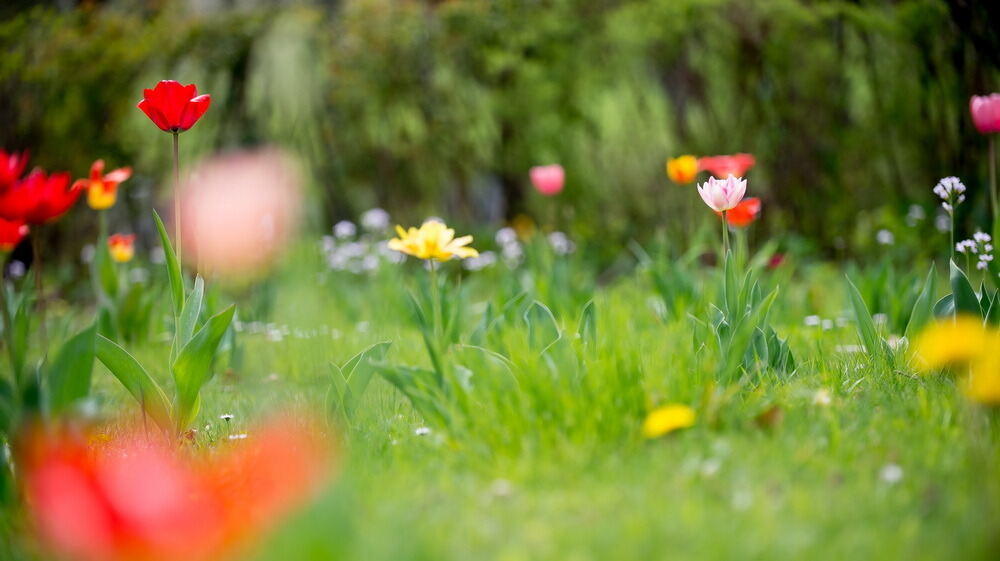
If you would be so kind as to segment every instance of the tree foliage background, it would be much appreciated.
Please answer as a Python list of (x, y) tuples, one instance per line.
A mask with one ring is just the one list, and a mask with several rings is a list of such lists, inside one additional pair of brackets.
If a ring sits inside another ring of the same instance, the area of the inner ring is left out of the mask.
[[(684, 229), (684, 188), (669, 184), (662, 167), (668, 155), (753, 152), (759, 164), (751, 173), (751, 191), (764, 199), (766, 218), (759, 228), (793, 234), (830, 253), (862, 251), (872, 245), (876, 228), (902, 229), (908, 206), (919, 203), (933, 217), (930, 189), (941, 176), (960, 175), (972, 191), (972, 205), (985, 210), (986, 140), (974, 132), (968, 113), (968, 96), (1000, 89), (1000, 40), (994, 29), (999, 8), (971, 0), (768, 0), (348, 0), (333, 2), (120, 1), (101, 2), (9, 3), (0, 9), (0, 147), (31, 150), (34, 164), (83, 176), (94, 158), (136, 167), (137, 177), (124, 187), (132, 196), (118, 211), (118, 222), (138, 221), (139, 200), (166, 192), (170, 142), (135, 107), (143, 89), (166, 77), (193, 83), (213, 95), (213, 107), (199, 125), (181, 139), (185, 162), (219, 149), (276, 143), (294, 149), (307, 162), (315, 211), (309, 218), (318, 227), (378, 204), (402, 220), (418, 220), (431, 212), (470, 224), (497, 224), (519, 213), (557, 217), (558, 224), (582, 239), (643, 239), (657, 227)], [(556, 203), (530, 191), (527, 168), (554, 161), (567, 167), (567, 189)], [(75, 212), (61, 232), (92, 227), (93, 217)], [(916, 237), (931, 231), (930, 219), (911, 229)]]

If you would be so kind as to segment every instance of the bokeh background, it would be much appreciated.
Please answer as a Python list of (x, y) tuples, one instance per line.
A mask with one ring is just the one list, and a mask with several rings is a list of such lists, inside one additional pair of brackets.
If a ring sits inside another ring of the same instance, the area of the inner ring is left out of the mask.
[[(929, 191), (941, 176), (959, 175), (971, 190), (966, 221), (985, 223), (986, 139), (975, 132), (968, 114), (968, 97), (1000, 89), (1000, 6), (973, 0), (819, 1), (791, 0), (380, 0), (300, 1), (227, 0), (34, 2), (6, 0), (0, 6), (0, 147), (31, 150), (33, 164), (82, 176), (96, 157), (137, 170), (113, 216), (119, 229), (142, 230), (149, 198), (162, 204), (170, 168), (170, 141), (135, 108), (143, 89), (166, 77), (192, 83), (213, 96), (213, 106), (195, 129), (182, 136), (182, 159), (188, 163), (217, 150), (276, 144), (295, 151), (306, 164), (310, 202), (306, 223), (317, 232), (375, 205), (388, 209), (396, 220), (413, 222), (433, 213), (470, 228), (494, 227), (520, 214), (548, 220), (608, 259), (629, 239), (646, 240), (657, 230), (680, 234), (687, 227), (693, 186), (671, 185), (662, 168), (668, 155), (749, 152), (758, 156), (749, 190), (764, 199), (764, 219), (754, 226), (756, 237), (774, 234), (830, 257), (872, 255), (878, 248), (875, 232), (889, 228), (900, 242), (934, 235), (934, 201)], [(527, 173), (529, 166), (559, 162), (567, 169), (567, 189), (554, 201), (532, 192)], [(46, 234), (76, 252), (76, 232), (94, 232), (94, 213), (76, 212)], [(920, 251), (926, 244), (897, 244), (899, 251)]]

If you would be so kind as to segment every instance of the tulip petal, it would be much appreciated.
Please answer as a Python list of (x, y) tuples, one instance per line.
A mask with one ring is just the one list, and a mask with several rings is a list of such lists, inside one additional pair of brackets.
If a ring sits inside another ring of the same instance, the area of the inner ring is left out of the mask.
[(164, 131), (169, 131), (171, 127), (170, 126), (162, 112), (147, 98), (140, 101), (137, 105), (157, 127)]
[(179, 121), (181, 131), (190, 129), (201, 117), (205, 113), (209, 107), (211, 102), (211, 98), (209, 94), (205, 94), (190, 99), (186, 104)]

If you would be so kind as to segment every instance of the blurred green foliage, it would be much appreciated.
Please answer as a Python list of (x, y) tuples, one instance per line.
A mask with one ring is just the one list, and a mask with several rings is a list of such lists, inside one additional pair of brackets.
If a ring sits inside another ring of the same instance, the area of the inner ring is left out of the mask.
[[(198, 0), (169, 3), (120, 0), (68, 9), (8, 7), (0, 29), (0, 147), (31, 150), (35, 164), (83, 175), (92, 160), (103, 156), (111, 166), (134, 164), (138, 176), (123, 187), (134, 196), (118, 209), (118, 223), (147, 219), (142, 197), (162, 190), (169, 168), (169, 140), (134, 107), (143, 89), (166, 77), (194, 83), (213, 96), (213, 108), (181, 142), (185, 162), (219, 149), (273, 142), (296, 150), (309, 165), (314, 225), (322, 225), (378, 204), (402, 220), (416, 221), (431, 213), (470, 223), (497, 222), (523, 212), (543, 217), (581, 239), (648, 239), (656, 226), (677, 232), (690, 228), (692, 187), (671, 185), (662, 171), (665, 157), (687, 153), (706, 155), (747, 151), (758, 156), (749, 189), (764, 199), (763, 231), (794, 233), (829, 251), (850, 252), (876, 247), (871, 231), (890, 227), (900, 239), (921, 239), (934, 231), (931, 188), (940, 176), (959, 175), (971, 189), (968, 222), (985, 223), (985, 139), (975, 133), (968, 115), (968, 96), (1000, 89), (995, 6), (957, 1), (649, 0), (483, 0), (439, 1), (358, 0), (215, 9)], [(567, 190), (554, 201), (531, 191), (527, 168), (554, 161), (567, 167)], [(923, 205), (928, 219), (909, 227), (899, 219), (912, 203)], [(92, 228), (93, 217), (82, 211), (69, 218), (62, 232)]]

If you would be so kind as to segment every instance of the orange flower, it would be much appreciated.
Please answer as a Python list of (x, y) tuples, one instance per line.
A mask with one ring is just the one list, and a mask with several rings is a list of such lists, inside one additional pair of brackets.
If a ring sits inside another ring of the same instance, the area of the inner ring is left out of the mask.
[[(761, 210), (761, 202), (759, 198), (751, 197), (743, 200), (727, 212), (727, 219), (729, 224), (734, 227), (741, 228), (748, 226), (758, 218)], [(717, 215), (722, 216), (721, 212), (716, 211)]]
[(88, 196), (87, 200), (90, 207), (96, 210), (106, 210), (116, 203), (118, 185), (129, 178), (132, 172), (130, 167), (116, 169), (104, 175), (105, 161), (98, 159), (91, 166), (89, 179), (80, 179), (75, 182), (74, 187), (87, 189)]
[(113, 260), (119, 263), (125, 263), (131, 261), (134, 256), (135, 251), (134, 246), (135, 238), (135, 234), (113, 234), (108, 239), (109, 251)]
[(688, 184), (693, 182), (701, 169), (697, 158), (691, 155), (683, 155), (679, 157), (668, 159), (666, 163), (666, 172), (669, 178), (674, 182), (680, 184)]
[(42, 543), (58, 555), (81, 561), (206, 561), (226, 558), (252, 541), (317, 490), (328, 468), (328, 451), (311, 427), (280, 420), (248, 433), (245, 439), (223, 441), (210, 455), (191, 449), (177, 448), (175, 444), (138, 430), (93, 439), (79, 433), (35, 431), (20, 441), (16, 449), (23, 472), (24, 493)]

